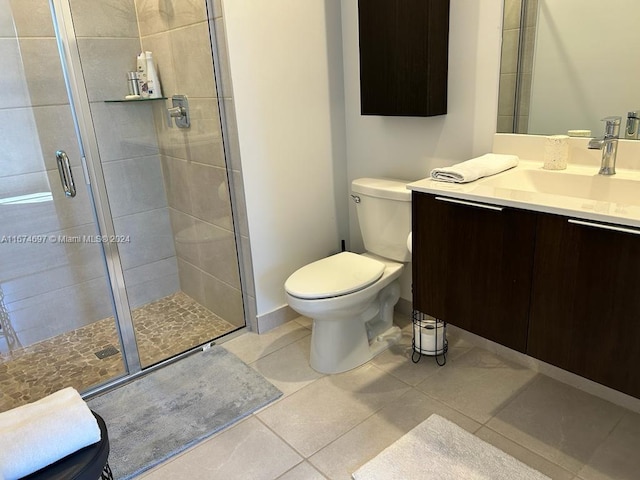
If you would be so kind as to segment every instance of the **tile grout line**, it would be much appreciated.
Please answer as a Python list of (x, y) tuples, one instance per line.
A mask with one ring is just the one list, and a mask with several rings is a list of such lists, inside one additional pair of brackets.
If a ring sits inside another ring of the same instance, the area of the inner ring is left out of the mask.
[[(497, 435), (525, 450), (534, 456), (539, 458), (548, 463), (568, 474), (576, 476), (579, 474), (577, 472), (573, 472), (569, 470), (563, 466), (544, 456), (540, 453), (533, 450), (527, 446), (524, 445), (517, 440), (509, 437), (485, 424), (478, 429), (478, 431), (483, 428), (485, 428)], [(518, 460), (523, 463), (522, 460)]]

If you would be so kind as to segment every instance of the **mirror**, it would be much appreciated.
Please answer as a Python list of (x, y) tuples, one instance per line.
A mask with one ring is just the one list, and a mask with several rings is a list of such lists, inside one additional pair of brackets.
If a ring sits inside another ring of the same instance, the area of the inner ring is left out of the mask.
[(502, 133), (553, 134), (566, 134), (570, 130), (582, 130), (585, 136), (601, 136), (605, 130), (601, 119), (608, 116), (622, 116), (621, 138), (637, 138), (637, 127), (633, 135), (625, 137), (628, 112), (640, 111), (640, 65), (635, 54), (640, 36), (636, 20), (640, 17), (640, 1), (631, 0), (504, 0), (503, 38), (497, 132)]

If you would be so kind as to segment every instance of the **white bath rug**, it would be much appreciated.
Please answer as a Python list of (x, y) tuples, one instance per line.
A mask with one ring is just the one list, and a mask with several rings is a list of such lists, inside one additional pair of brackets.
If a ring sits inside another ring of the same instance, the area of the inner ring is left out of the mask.
[(353, 473), (352, 477), (356, 480), (461, 480), (551, 480), (544, 475), (440, 416), (434, 414), (403, 436)]

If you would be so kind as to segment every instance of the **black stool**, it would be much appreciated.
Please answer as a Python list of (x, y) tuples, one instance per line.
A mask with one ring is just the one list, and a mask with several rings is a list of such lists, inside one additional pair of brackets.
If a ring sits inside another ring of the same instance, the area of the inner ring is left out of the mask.
[(83, 448), (72, 454), (65, 457), (58, 461), (23, 478), (25, 480), (114, 480), (108, 463), (109, 447), (109, 443), (106, 425), (103, 419), (96, 413), (92, 412), (96, 419), (101, 432), (101, 441)]

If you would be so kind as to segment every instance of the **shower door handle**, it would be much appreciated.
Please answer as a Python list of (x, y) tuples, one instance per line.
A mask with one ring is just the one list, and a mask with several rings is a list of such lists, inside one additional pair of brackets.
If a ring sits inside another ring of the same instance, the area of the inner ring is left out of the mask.
[(76, 197), (76, 190), (72, 172), (69, 159), (67, 155), (64, 151), (60, 150), (56, 152), (56, 156), (59, 174), (61, 179), (63, 189), (66, 196), (71, 197)]

